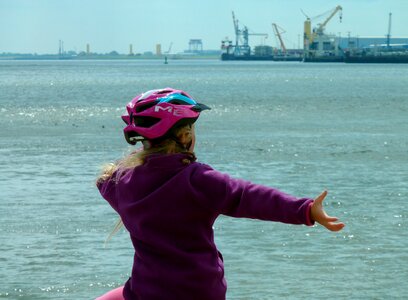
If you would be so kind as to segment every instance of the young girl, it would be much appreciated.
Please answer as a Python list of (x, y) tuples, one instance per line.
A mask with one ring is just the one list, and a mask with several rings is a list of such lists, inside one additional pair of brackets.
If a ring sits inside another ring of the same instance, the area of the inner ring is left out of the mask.
[(333, 231), (338, 231), (345, 227), (343, 223), (337, 222), (337, 218), (328, 216), (323, 209), (322, 203), (327, 193), (324, 192), (314, 200), (309, 198), (298, 199), (275, 189), (238, 179), (234, 179), (213, 169), (207, 165), (197, 162), (194, 153), (195, 137), (194, 124), (202, 111), (210, 108), (197, 102), (184, 91), (168, 88), (146, 92), (135, 97), (127, 106), (127, 114), (122, 117), (126, 124), (124, 131), (126, 141), (133, 145), (140, 141), (143, 145), (142, 149), (132, 153), (115, 164), (109, 165), (98, 179), (97, 184), (101, 194), (119, 215), (123, 224), (129, 232), (135, 250), (133, 267), (131, 276), (124, 286), (107, 293), (98, 299), (173, 299), (217, 300), (225, 299), (227, 286), (224, 277), (223, 259), (215, 244), (212, 227), (217, 217), (221, 214), (233, 217), (241, 217), (282, 222), (292, 224), (304, 224), (310, 226), (317, 222)]

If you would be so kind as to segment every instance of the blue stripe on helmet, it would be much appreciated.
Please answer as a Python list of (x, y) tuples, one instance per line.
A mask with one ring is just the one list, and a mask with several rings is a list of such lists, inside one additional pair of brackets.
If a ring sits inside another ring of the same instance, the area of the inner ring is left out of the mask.
[(181, 94), (172, 94), (166, 97), (160, 98), (158, 103), (167, 103), (171, 101), (177, 99), (175, 100), (180, 100), (184, 102), (187, 102), (185, 103), (191, 105), (195, 105), (198, 103), (192, 99), (185, 96)]

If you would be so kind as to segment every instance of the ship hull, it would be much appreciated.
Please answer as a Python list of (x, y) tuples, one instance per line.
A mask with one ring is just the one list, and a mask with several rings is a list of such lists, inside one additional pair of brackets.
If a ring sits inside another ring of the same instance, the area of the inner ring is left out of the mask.
[(269, 61), (273, 60), (273, 56), (266, 56), (246, 55), (238, 55), (223, 53), (221, 56), (221, 60), (226, 61)]
[(345, 62), (348, 63), (382, 63), (380, 64), (387, 63), (393, 63), (397, 64), (404, 63), (408, 63), (408, 55), (403, 55), (405, 56), (350, 56), (345, 58)]
[(302, 61), (303, 59), (302, 57), (296, 56), (276, 56), (270, 55), (266, 56), (248, 55), (240, 55), (240, 56), (232, 54), (223, 53), (221, 56), (221, 60), (226, 61)]
[(297, 56), (274, 56), (273, 59), (275, 61), (303, 61), (303, 57)]
[(327, 63), (340, 62), (344, 62), (344, 57), (342, 56), (323, 56), (321, 57), (312, 57), (306, 58), (303, 60), (304, 62), (321, 63)]

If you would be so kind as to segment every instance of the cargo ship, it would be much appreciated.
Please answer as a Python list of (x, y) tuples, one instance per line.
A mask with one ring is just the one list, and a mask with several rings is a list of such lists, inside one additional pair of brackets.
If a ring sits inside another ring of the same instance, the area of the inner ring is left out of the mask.
[(342, 19), (342, 6), (337, 6), (332, 10), (328, 11), (329, 15), (324, 21), (312, 29), (312, 25), (311, 20), (315, 18), (309, 18), (306, 14), (307, 19), (304, 23), (304, 62), (344, 62), (344, 54), (335, 35), (325, 33), (326, 26), (331, 19), (339, 12), (340, 23)]
[(253, 52), (252, 52), (250, 47), (242, 49), (242, 48), (237, 51), (235, 50), (235, 46), (231, 46), (223, 47), (224, 51), (221, 55), (221, 60), (226, 61), (303, 61), (303, 51), (296, 49), (283, 53), (276, 51), (270, 46), (256, 46)]
[(222, 41), (222, 45), (221, 47), (223, 51), (221, 55), (221, 60), (226, 61), (237, 61), (260, 60), (273, 60), (272, 47), (266, 46), (259, 46), (255, 47), (255, 51), (256, 52), (252, 53), (251, 48), (248, 44), (246, 45), (232, 45), (232, 42), (228, 41)]

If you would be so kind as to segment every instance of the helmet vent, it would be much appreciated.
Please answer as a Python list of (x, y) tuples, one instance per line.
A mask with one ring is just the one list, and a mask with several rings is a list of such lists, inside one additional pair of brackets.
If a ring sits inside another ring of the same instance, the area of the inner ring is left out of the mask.
[(136, 107), (136, 112), (138, 113), (143, 111), (154, 106), (158, 103), (158, 101), (154, 101), (154, 102), (147, 103), (143, 105), (140, 105)]
[(172, 92), (173, 91), (169, 90), (165, 89), (165, 90), (158, 91), (157, 94), (164, 94)]
[(160, 120), (159, 118), (144, 116), (133, 117), (134, 121), (134, 124), (139, 127), (148, 128), (149, 128), (158, 123)]
[(175, 99), (168, 102), (169, 103), (179, 105), (187, 105), (189, 104), (185, 102), (185, 101), (177, 99)]

